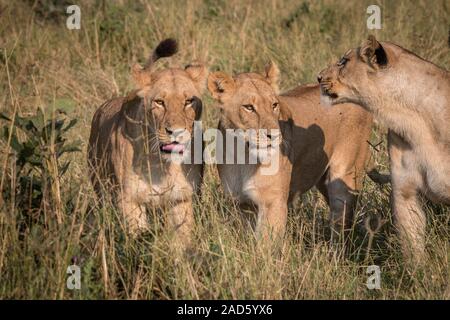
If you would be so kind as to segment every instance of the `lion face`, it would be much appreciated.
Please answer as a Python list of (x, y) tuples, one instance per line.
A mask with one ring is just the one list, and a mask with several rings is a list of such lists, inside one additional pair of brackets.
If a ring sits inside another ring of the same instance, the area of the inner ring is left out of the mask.
[(266, 69), (266, 74), (262, 75), (254, 73), (248, 73), (240, 74), (233, 78), (221, 72), (216, 72), (209, 75), (208, 82), (208, 88), (212, 96), (220, 102), (220, 107), (222, 111), (222, 124), (228, 129), (233, 129), (238, 131), (248, 145), (251, 153), (261, 160), (271, 156), (276, 150), (282, 139), (279, 126), (280, 108), (276, 92), (277, 85), (278, 69), (272, 62)]
[(347, 102), (359, 104), (364, 106), (372, 93), (370, 89), (375, 87), (377, 81), (380, 77), (380, 74), (387, 65), (387, 57), (383, 47), (371, 36), (360, 48), (352, 49), (347, 52), (336, 64), (331, 65), (319, 73), (318, 80), (321, 86), (321, 90), (322, 94), (331, 98), (332, 104), (345, 103)]
[(193, 136), (194, 121), (199, 120), (202, 112), (202, 102), (200, 98), (206, 81), (207, 69), (200, 65), (191, 65), (183, 69), (177, 69), (173, 68), (155, 72), (149, 74), (143, 79), (141, 74), (141, 88), (137, 94), (144, 100), (143, 107), (144, 120), (148, 128), (149, 142), (151, 151), (159, 150), (163, 158), (169, 158), (176, 154), (183, 154), (191, 140)]

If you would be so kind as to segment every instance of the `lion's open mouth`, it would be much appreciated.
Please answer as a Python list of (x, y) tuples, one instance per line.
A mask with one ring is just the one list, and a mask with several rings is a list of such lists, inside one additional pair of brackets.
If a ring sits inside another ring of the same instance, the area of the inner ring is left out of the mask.
[(328, 95), (328, 96), (333, 99), (337, 99), (338, 97), (338, 95), (337, 94), (333, 92), (330, 92), (326, 94)]
[(321, 90), (322, 94), (323, 94), (331, 98), (332, 99), (336, 99), (338, 98), (338, 94), (332, 91), (331, 87), (327, 86), (322, 84), (321, 86)]
[(177, 142), (171, 142), (173, 143), (164, 144), (160, 146), (160, 148), (161, 152), (166, 153), (176, 153), (181, 154), (183, 153), (185, 149), (185, 145), (181, 144)]

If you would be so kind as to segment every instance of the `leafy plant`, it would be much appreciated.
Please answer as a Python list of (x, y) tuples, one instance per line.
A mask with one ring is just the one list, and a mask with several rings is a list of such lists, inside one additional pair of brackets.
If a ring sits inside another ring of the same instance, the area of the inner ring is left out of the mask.
[(0, 112), (0, 119), (6, 120), (13, 125), (3, 127), (1, 137), (4, 142), (10, 145), (15, 166), (11, 173), (9, 179), (14, 183), (7, 183), (2, 191), (4, 200), (8, 199), (13, 201), (24, 217), (34, 220), (39, 218), (41, 212), (55, 212), (58, 223), (62, 223), (62, 214), (63, 206), (60, 191), (60, 183), (62, 176), (68, 171), (70, 160), (62, 161), (61, 157), (66, 153), (79, 151), (80, 141), (68, 142), (64, 135), (76, 124), (77, 119), (72, 119), (66, 124), (67, 116), (64, 111), (58, 109), (50, 119), (46, 119), (42, 110), (38, 109), (35, 115), (23, 117), (16, 115), (11, 118)]

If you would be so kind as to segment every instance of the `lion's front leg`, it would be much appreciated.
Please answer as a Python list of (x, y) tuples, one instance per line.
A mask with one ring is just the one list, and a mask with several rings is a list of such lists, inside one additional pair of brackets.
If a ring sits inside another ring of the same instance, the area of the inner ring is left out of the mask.
[(425, 234), (426, 218), (418, 200), (417, 193), (410, 190), (409, 187), (401, 186), (393, 186), (392, 205), (393, 213), (401, 244), (403, 253), (407, 261), (415, 263), (423, 261), (425, 254)]
[(350, 233), (353, 223), (354, 207), (357, 196), (357, 192), (354, 188), (354, 177), (348, 176), (342, 176), (344, 177), (334, 179), (328, 182), (326, 187), (328, 192), (329, 205), (330, 209), (330, 218), (332, 237), (334, 243), (334, 239), (339, 239), (338, 242), (347, 238)]
[(284, 236), (287, 219), (287, 202), (284, 198), (280, 197), (281, 198), (258, 205), (258, 215), (256, 227), (256, 234), (259, 241), (265, 244), (269, 244), (270, 245), (275, 244), (282, 240), (283, 236)]
[(389, 131), (389, 150), (392, 180), (392, 204), (393, 214), (398, 231), (403, 253), (407, 260), (414, 263), (421, 262), (425, 257), (425, 237), (426, 217), (421, 207), (418, 197), (418, 190), (420, 189), (421, 177), (420, 173), (417, 168), (415, 156), (410, 147), (397, 135)]
[(119, 200), (118, 205), (122, 212), (124, 216), (126, 227), (128, 231), (131, 236), (135, 237), (149, 229), (149, 226), (146, 214), (145, 206), (134, 201), (129, 197), (125, 195), (122, 195)]
[(188, 248), (191, 244), (192, 238), (192, 231), (194, 224), (194, 218), (193, 211), (192, 200), (186, 200), (184, 201), (180, 201), (169, 205), (169, 208), (167, 218), (167, 223), (169, 231), (173, 232), (174, 240), (176, 247), (184, 250)]

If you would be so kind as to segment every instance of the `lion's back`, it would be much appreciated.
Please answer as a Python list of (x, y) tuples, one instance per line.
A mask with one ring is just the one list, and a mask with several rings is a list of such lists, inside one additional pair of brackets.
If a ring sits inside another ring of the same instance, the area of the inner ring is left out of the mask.
[(99, 180), (106, 178), (107, 175), (111, 174), (112, 169), (111, 166), (111, 148), (116, 131), (120, 122), (121, 110), (124, 101), (124, 97), (119, 97), (108, 100), (99, 107), (94, 114), (92, 121), (88, 149), (88, 165), (92, 181), (96, 189), (98, 186)]
[[(308, 167), (313, 172), (321, 167), (326, 169), (326, 165), (341, 166), (343, 171), (356, 169), (361, 177), (367, 162), (369, 153), (369, 146), (367, 142), (370, 138), (373, 120), (372, 115), (360, 106), (350, 103), (335, 105), (331, 106), (321, 99), (320, 86), (313, 84), (299, 86), (281, 95), (280, 100), (283, 107), (287, 109), (292, 119), (292, 139), (293, 159), (298, 159), (298, 162), (294, 160), (294, 171), (297, 166), (304, 168)], [(301, 172), (306, 170), (297, 169)]]

